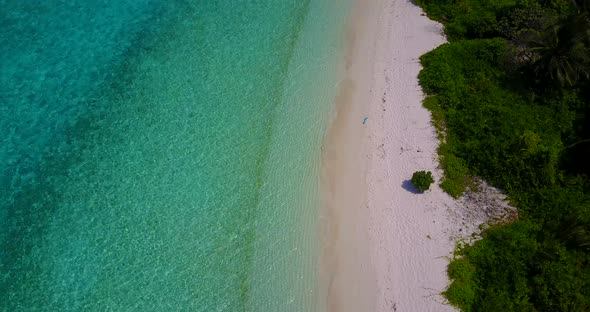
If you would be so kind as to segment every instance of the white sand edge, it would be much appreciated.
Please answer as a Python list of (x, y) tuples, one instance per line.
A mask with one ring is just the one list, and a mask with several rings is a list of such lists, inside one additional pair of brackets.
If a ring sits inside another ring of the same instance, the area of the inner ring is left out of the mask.
[(408, 0), (386, 0), (376, 18), (379, 22), (375, 34), (375, 56), (373, 62), (373, 77), (368, 110), (368, 144), (366, 152), (368, 163), (366, 174), (368, 221), (371, 260), (375, 271), (376, 293), (375, 311), (431, 312), (456, 311), (440, 294), (448, 287), (447, 267), (458, 239), (470, 240), (472, 233), (479, 232), (478, 226), (496, 217), (499, 210), (488, 209), (488, 206), (509, 208), (500, 192), (482, 183), (482, 193), (468, 195), (456, 200), (444, 193), (436, 183), (424, 194), (416, 194), (409, 180), (414, 172), (420, 170), (432, 171), (437, 182), (442, 176), (436, 151), (439, 144), (430, 114), (421, 104), (424, 97), (417, 77), (421, 68), (419, 57), (445, 42), (442, 25), (427, 18), (421, 9)]
[(435, 185), (425, 194), (415, 194), (409, 180), (413, 172), (420, 170), (432, 171), (437, 181), (442, 177), (436, 151), (439, 143), (429, 113), (422, 105), (424, 95), (418, 83), (418, 74), (421, 69), (420, 56), (446, 42), (441, 25), (428, 19), (421, 9), (408, 0), (358, 0), (351, 16), (347, 37), (348, 45), (343, 79), (340, 84), (333, 119), (329, 128), (324, 146), (322, 172), (322, 181), (324, 208), (322, 215), (324, 250), (322, 254), (321, 277), (327, 293), (327, 310), (331, 312), (385, 311), (422, 312), (456, 311), (440, 294), (450, 285), (446, 271), (457, 240), (472, 241), (472, 233), (479, 232), (478, 225), (500, 218), (504, 214), (514, 215), (514, 209), (508, 206), (503, 195), (482, 181), (479, 194), (469, 194), (458, 200), (452, 198)]
[(372, 263), (375, 269), (377, 289), (375, 311), (434, 312), (455, 311), (440, 294), (449, 285), (446, 270), (455, 245), (447, 230), (458, 227), (448, 216), (447, 208), (457, 205), (456, 201), (446, 194), (436, 184), (425, 194), (415, 194), (409, 181), (414, 171), (423, 170), (432, 171), (437, 181), (442, 177), (438, 167), (437, 152), (438, 142), (430, 114), (422, 105), (423, 95), (417, 79), (421, 66), (418, 57), (446, 42), (441, 25), (428, 19), (420, 8), (408, 1), (402, 0), (388, 0), (380, 11), (377, 35), (370, 105), (368, 109), (369, 127), (367, 158), (369, 163), (367, 171), (369, 230)]

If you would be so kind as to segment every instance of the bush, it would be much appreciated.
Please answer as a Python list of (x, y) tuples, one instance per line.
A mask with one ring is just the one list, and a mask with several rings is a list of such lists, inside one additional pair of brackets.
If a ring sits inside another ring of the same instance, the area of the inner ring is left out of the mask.
[(430, 171), (426, 172), (427, 171), (418, 171), (413, 174), (411, 181), (416, 188), (420, 191), (423, 192), (429, 189), (431, 184), (435, 181), (434, 180)]
[(561, 139), (572, 126), (572, 112), (560, 107), (569, 104), (558, 98), (550, 100), (549, 95), (532, 99), (524, 95), (523, 87), (518, 85), (522, 78), (518, 72), (510, 76), (502, 66), (507, 42), (503, 39), (460, 41), (444, 45), (422, 56), (423, 70), (419, 75), (420, 81), (426, 93), (430, 96), (424, 106), (435, 112), (435, 125), (445, 134), (443, 143), (438, 151), (441, 157), (441, 167), (445, 171), (442, 183), (444, 190), (456, 198), (465, 190), (468, 174), (482, 176), (489, 182), (509, 192), (516, 188), (522, 190), (552, 185), (559, 180), (559, 157), (564, 148)]

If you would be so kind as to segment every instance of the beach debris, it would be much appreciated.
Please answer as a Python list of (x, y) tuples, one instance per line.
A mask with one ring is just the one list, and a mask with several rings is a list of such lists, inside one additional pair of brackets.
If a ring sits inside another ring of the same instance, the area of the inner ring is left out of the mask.
[(368, 118), (369, 117), (365, 116), (363, 122), (363, 126), (365, 124)]
[(378, 157), (382, 158), (380, 159), (385, 159), (386, 155), (386, 152), (384, 148), (384, 143), (383, 143), (378, 146)]
[[(460, 198), (458, 207), (452, 210), (448, 210), (450, 219), (454, 221), (459, 226), (452, 230), (451, 236), (455, 239), (461, 239), (467, 244), (472, 244), (481, 237), (481, 233), (494, 224), (504, 224), (512, 222), (518, 219), (518, 212), (516, 208), (511, 205), (506, 195), (496, 188), (488, 184), (480, 178), (476, 177), (472, 177), (474, 185)], [(472, 236), (474, 232), (477, 236)]]

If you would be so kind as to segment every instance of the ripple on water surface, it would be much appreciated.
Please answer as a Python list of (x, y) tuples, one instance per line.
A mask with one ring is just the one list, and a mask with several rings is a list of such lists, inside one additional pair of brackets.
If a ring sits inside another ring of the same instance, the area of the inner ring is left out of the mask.
[(0, 301), (5, 311), (129, 310), (146, 311), (184, 310), (203, 311), (314, 311), (318, 305), (315, 276), (317, 256), (318, 174), (319, 150), (335, 87), (335, 72), (348, 3), (332, 4), (327, 1), (219, 1), (202, 4), (191, 1), (88, 1), (1, 2), (2, 11), (0, 108), (2, 203)]

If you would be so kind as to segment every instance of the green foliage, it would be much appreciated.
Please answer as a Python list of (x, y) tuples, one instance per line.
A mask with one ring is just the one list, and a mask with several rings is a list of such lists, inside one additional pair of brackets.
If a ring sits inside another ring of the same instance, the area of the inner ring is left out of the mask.
[[(512, 225), (491, 227), (484, 234), (484, 239), (477, 242), (472, 246), (459, 251), (457, 256), (462, 257), (455, 261), (467, 262), (472, 269), (469, 275), (469, 283), (461, 284), (455, 284), (455, 279), (446, 294), (461, 291), (465, 293), (475, 292), (470, 301), (450, 301), (465, 311), (535, 311), (529, 299), (533, 295), (528, 285), (529, 268), (526, 264), (533, 260), (537, 252), (537, 244), (535, 238), (537, 229), (531, 223), (525, 222), (517, 222)], [(456, 288), (468, 287), (464, 291)], [(449, 269), (449, 277), (454, 277)]]
[(511, 40), (518, 37), (523, 30), (532, 29), (542, 29), (548, 14), (547, 11), (537, 4), (525, 7), (518, 7), (513, 9), (499, 21), (498, 26), (500, 34), (504, 37)]
[(451, 304), (460, 307), (471, 307), (477, 299), (477, 291), (478, 285), (476, 279), (476, 267), (470, 263), (468, 259), (463, 257), (458, 257), (452, 262), (450, 264), (448, 268), (448, 275), (452, 281), (452, 285), (444, 294), (448, 299)]
[(514, 42), (517, 59), (525, 61), (525, 65), (529, 67), (536, 77), (541, 80), (545, 79), (553, 81), (561, 86), (573, 86), (582, 78), (588, 78), (590, 74), (590, 21), (587, 14), (561, 17), (538, 29), (527, 29), (520, 32)]
[[(440, 187), (456, 198), (468, 187), (471, 176), (480, 176), (506, 191), (519, 209), (519, 220), (510, 224), (493, 226), (483, 233), (483, 239), (458, 251), (448, 270), (452, 282), (445, 295), (451, 303), (464, 311), (590, 311), (590, 166), (586, 164), (590, 150), (590, 127), (590, 84), (588, 71), (590, 32), (587, 1), (548, 0), (421, 0), (421, 4), (430, 16), (443, 22), (451, 42), (421, 57), (424, 68), (419, 77), (424, 90), (429, 95), (423, 104), (431, 111), (441, 144), (438, 151), (444, 175)], [(530, 28), (538, 31), (538, 37), (531, 36)]]
[(440, 119), (445, 119), (439, 125), (444, 126), (446, 144), (442, 144), (439, 152), (445, 175), (442, 184), (444, 189), (454, 196), (459, 195), (467, 185), (467, 167), (475, 174), (484, 176), (493, 183), (507, 189), (537, 187), (556, 183), (560, 176), (558, 170), (559, 156), (563, 148), (561, 141), (562, 129), (571, 129), (572, 115), (569, 111), (535, 104), (519, 93), (520, 89), (508, 89), (506, 85), (514, 85), (501, 65), (506, 49), (506, 41), (502, 39), (487, 39), (485, 40), (460, 41), (442, 46), (422, 57), (424, 68), (419, 77), (424, 90), (431, 95), (427, 102), (427, 107), (434, 110)]
[(449, 275), (453, 282), (445, 294), (451, 303), (466, 311), (586, 311), (590, 306), (590, 300), (587, 295), (590, 288), (589, 269), (579, 264), (587, 263), (588, 255), (567, 248), (558, 240), (542, 239), (543, 234), (537, 225), (527, 221), (519, 221), (513, 224), (493, 227), (485, 232), (485, 238), (472, 246), (459, 251), (456, 258), (449, 267)]
[(434, 181), (432, 174), (430, 171), (426, 172), (427, 171), (418, 171), (413, 173), (413, 175), (411, 179), (412, 184), (420, 191), (422, 192), (427, 191), (430, 187), (430, 186)]
[(528, 7), (536, 1), (526, 0), (421, 0), (417, 2), (424, 7), (429, 16), (444, 23), (447, 36), (452, 41), (464, 39), (477, 39), (492, 38), (499, 35), (499, 21), (512, 10), (521, 7)]
[[(504, 0), (418, 0), (417, 3), (423, 7), (430, 17), (445, 24), (445, 31), (450, 41), (465, 39), (483, 39), (506, 35), (507, 27), (531, 27), (539, 22), (539, 18), (561, 14), (568, 15), (575, 12), (587, 11), (589, 6), (588, 1), (582, 0)], [(578, 3), (577, 7), (572, 3)]]
[(468, 169), (466, 165), (462, 159), (457, 157), (453, 153), (449, 151), (449, 144), (441, 144), (438, 150), (440, 157), (441, 166), (445, 173), (444, 177), (441, 182), (441, 188), (450, 195), (456, 198), (463, 194), (469, 184)]

